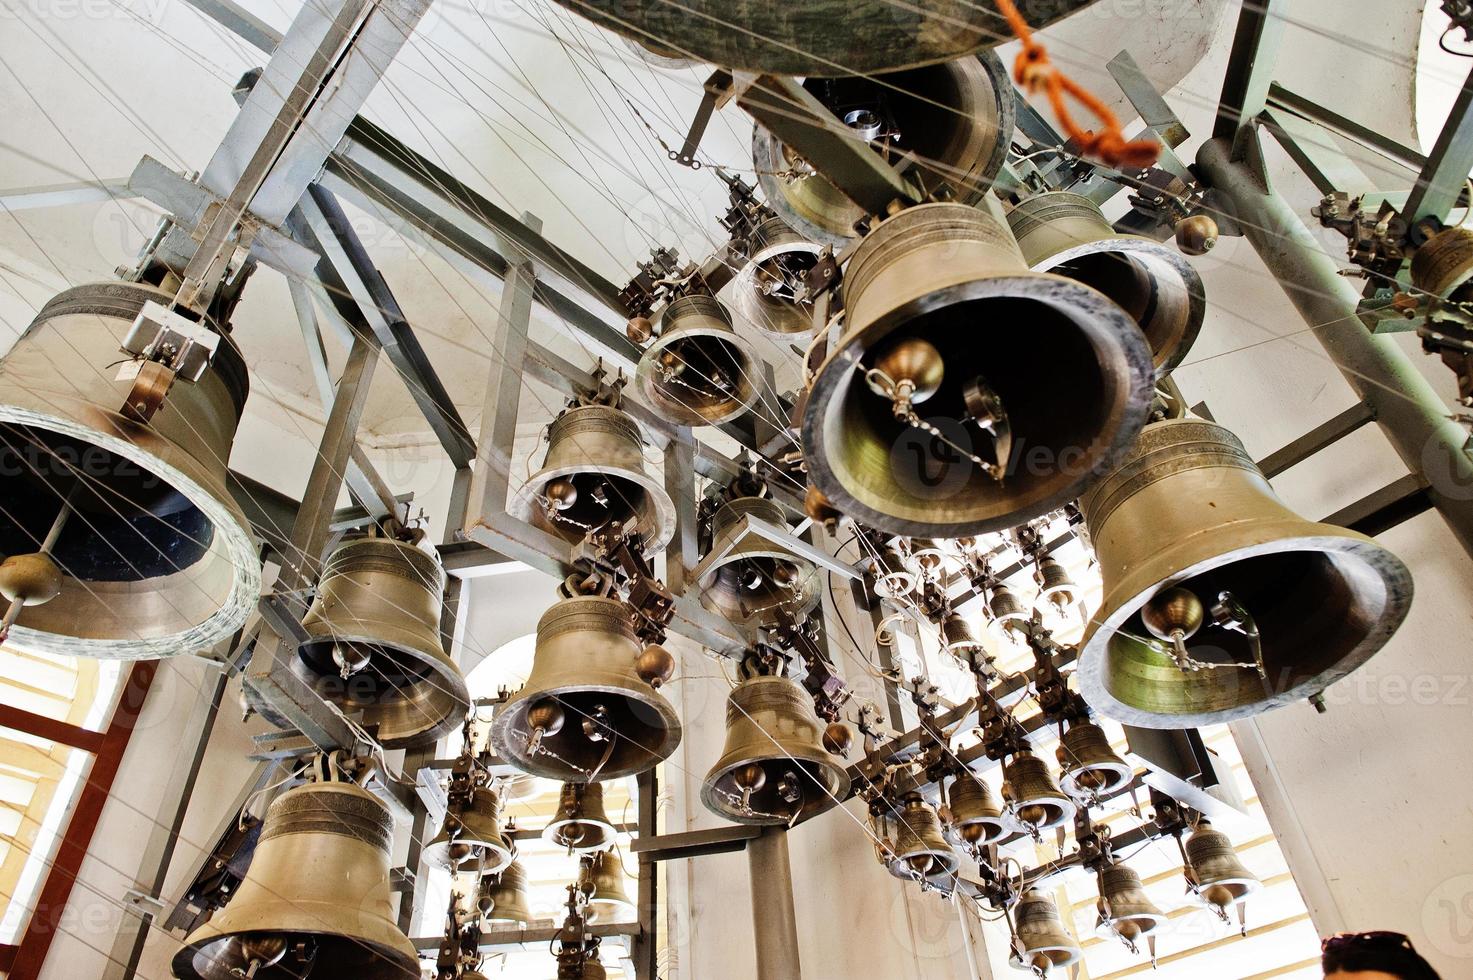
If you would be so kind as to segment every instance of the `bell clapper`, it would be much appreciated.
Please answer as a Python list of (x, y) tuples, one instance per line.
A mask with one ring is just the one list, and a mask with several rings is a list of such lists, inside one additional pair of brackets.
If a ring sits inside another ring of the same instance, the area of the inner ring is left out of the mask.
[(0, 595), (10, 602), (0, 622), (0, 642), (4, 642), (24, 607), (44, 604), (59, 595), (62, 588), (62, 573), (50, 555), (73, 511), (70, 493), (65, 499), (38, 551), (34, 553), (11, 556), (0, 565)]
[(527, 721), (532, 730), (527, 737), (527, 751), (529, 755), (536, 755), (544, 737), (557, 735), (563, 728), (565, 721), (565, 713), (560, 705), (550, 699), (545, 699), (530, 707), (527, 716)]
[(1174, 587), (1162, 591), (1151, 598), (1141, 610), (1142, 623), (1153, 636), (1172, 645), (1169, 652), (1182, 672), (1192, 672), (1202, 669), (1203, 665), (1192, 658), (1184, 642), (1201, 628), (1205, 613), (1201, 600), (1186, 588)]
[(759, 763), (750, 763), (736, 771), (733, 775), (734, 782), (741, 791), (739, 806), (742, 811), (749, 814), (752, 812), (750, 802), (752, 794), (766, 786), (766, 772)]

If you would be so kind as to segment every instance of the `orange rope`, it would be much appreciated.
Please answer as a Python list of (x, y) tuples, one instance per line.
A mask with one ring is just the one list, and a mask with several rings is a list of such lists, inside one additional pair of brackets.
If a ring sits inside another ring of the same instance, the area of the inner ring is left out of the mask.
[[(996, 5), (1022, 44), (1015, 66), (1015, 80), (1027, 91), (1034, 94), (1045, 92), (1056, 116), (1067, 136), (1079, 146), (1083, 155), (1093, 155), (1112, 167), (1124, 165), (1143, 168), (1151, 166), (1159, 159), (1160, 147), (1154, 139), (1127, 140), (1113, 111), (1098, 98), (1053, 65), (1043, 45), (1036, 41), (1030, 28), (1012, 0), (995, 0)], [(1103, 124), (1100, 132), (1085, 130), (1076, 123), (1065, 102), (1066, 93), (1092, 113)]]

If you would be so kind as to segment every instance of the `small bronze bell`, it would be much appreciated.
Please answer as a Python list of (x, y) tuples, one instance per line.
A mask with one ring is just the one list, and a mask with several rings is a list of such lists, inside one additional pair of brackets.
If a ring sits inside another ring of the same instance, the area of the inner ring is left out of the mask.
[(350, 782), (319, 782), (288, 790), (270, 804), (248, 872), (227, 906), (189, 936), (171, 964), (174, 975), (182, 980), (287, 980), (321, 973), (371, 980), (420, 980), (419, 960), (415, 947), (393, 922), (390, 887), (390, 850), (394, 822), (384, 802)]
[(477, 787), (470, 804), (458, 812), (453, 805), (446, 815), (440, 833), (422, 850), (422, 858), (433, 866), (454, 871), (474, 864), (481, 875), (498, 873), (513, 861), (513, 851), (506, 846), (501, 821), (502, 803), (494, 790), (486, 787)]
[(479, 883), (477, 905), (487, 926), (518, 924), (525, 925), (535, 920), (528, 902), (526, 871), (519, 860), (514, 860), (498, 874), (484, 876)]
[(1060, 274), (1093, 287), (1116, 302), (1135, 319), (1150, 345), (1158, 373), (1165, 374), (1180, 363), (1199, 333), (1206, 311), (1204, 288), (1200, 275), (1178, 250), (1149, 238), (1117, 233), (1096, 203), (1084, 196), (1065, 191), (1051, 191), (1028, 198), (1011, 211), (1007, 218), (1030, 269)]
[[(989, 51), (975, 57), (960, 58), (901, 72), (834, 78), (808, 77), (803, 86), (849, 127), (851, 134), (891, 161), (908, 152), (915, 155), (915, 176), (929, 191), (947, 185), (953, 199), (969, 205), (978, 202), (988, 191), (1005, 158), (1015, 123), (1014, 89), (999, 55)], [(839, 247), (855, 236), (855, 225), (867, 214), (821, 174), (811, 168), (775, 135), (758, 125), (753, 142), (755, 166), (766, 201), (788, 225), (813, 242)]]
[(1133, 947), (1140, 938), (1152, 938), (1167, 922), (1167, 917), (1151, 900), (1145, 891), (1141, 878), (1132, 868), (1120, 863), (1113, 863), (1102, 869), (1100, 876), (1100, 893), (1097, 905), (1099, 915), (1096, 932), (1102, 937), (1118, 937)]
[(998, 638), (1006, 638), (1011, 630), (1009, 624), (1026, 624), (1031, 617), (1030, 611), (1012, 589), (1004, 584), (998, 583), (992, 586), (988, 600), (989, 628)]
[(1046, 975), (1051, 969), (1073, 967), (1081, 958), (1083, 952), (1066, 930), (1055, 902), (1043, 891), (1029, 887), (1021, 896), (1013, 914), (1015, 923), (1015, 945), (1009, 961), (1016, 968), (1034, 971), (1040, 975)]
[(921, 579), (933, 580), (940, 575), (949, 556), (948, 551), (941, 542), (933, 539), (916, 539), (911, 542), (909, 561)]
[(964, 658), (973, 653), (986, 653), (985, 647), (981, 640), (977, 638), (966, 619), (954, 612), (947, 615), (941, 623), (940, 631), (943, 648), (954, 655)]
[(694, 294), (675, 299), (663, 313), (660, 335), (645, 351), (638, 364), (636, 382), (648, 402), (664, 417), (682, 426), (717, 425), (747, 412), (760, 396), (760, 365), (754, 350), (734, 329), (726, 309), (711, 295)]
[(590, 859), (590, 883), (593, 888), (588, 900), (590, 909), (590, 921), (595, 922), (611, 921), (631, 916), (636, 912), (636, 905), (626, 892), (625, 882), (626, 876), (619, 852), (615, 848), (595, 853)]
[(1019, 751), (1004, 768), (1003, 796), (1009, 807), (1009, 814), (1016, 828), (1022, 832), (1033, 834), (1058, 827), (1072, 819), (1076, 811), (1076, 805), (1058, 786), (1047, 764), (1029, 751)]
[(1009, 835), (1011, 829), (992, 790), (981, 778), (969, 773), (962, 773), (955, 778), (949, 787), (947, 800), (951, 823), (960, 839), (969, 846), (976, 847), (994, 843)]
[(954, 874), (960, 863), (959, 857), (945, 841), (937, 811), (917, 794), (910, 794), (894, 815), (897, 830), (894, 840), (886, 846), (890, 856), (886, 866), (892, 875), (900, 879), (931, 878)]
[(1229, 909), (1242, 906), (1246, 899), (1261, 888), (1261, 882), (1240, 860), (1229, 837), (1214, 829), (1208, 820), (1202, 819), (1184, 844), (1187, 861), (1185, 872), (1195, 902), (1216, 911), (1226, 922)]
[(1104, 597), (1083, 638), (1077, 674), (1084, 699), (1106, 716), (1142, 728), (1177, 728), (1225, 723), (1311, 696), (1355, 669), (1383, 646), (1408, 614), (1413, 585), (1407, 568), (1379, 543), (1354, 531), (1305, 520), (1284, 507), (1237, 438), (1218, 425), (1192, 418), (1154, 423), (1144, 431), (1128, 459), (1080, 500), (1102, 573)]
[(308, 638), (301, 645), (291, 669), (327, 700), (349, 711), (361, 711), (364, 723), (377, 726), (378, 740), (387, 748), (409, 747), (433, 742), (461, 725), (470, 709), (469, 693), (460, 669), (442, 648), (439, 629), (446, 575), (436, 556), (409, 543), (376, 537), (346, 541), (325, 562), (317, 595), (302, 622)]
[(1134, 774), (1133, 768), (1114, 751), (1104, 730), (1093, 722), (1077, 721), (1071, 723), (1061, 738), (1057, 753), (1061, 773), (1060, 786), (1069, 796), (1082, 801), (1095, 800), (1112, 794), (1129, 786)]
[(543, 839), (578, 853), (602, 850), (612, 845), (616, 838), (616, 831), (604, 809), (602, 783), (565, 783), (561, 790), (558, 810), (543, 832)]
[(771, 500), (755, 497), (739, 497), (724, 504), (712, 518), (712, 552), (725, 552), (725, 556), (707, 570), (700, 580), (701, 602), (707, 608), (740, 625), (764, 626), (774, 624), (783, 610), (800, 618), (820, 601), (818, 569), (813, 562), (756, 533), (741, 534), (740, 523), (748, 516), (786, 530), (788, 525), (782, 507)]
[(1060, 614), (1064, 614), (1077, 601), (1077, 589), (1066, 568), (1056, 559), (1047, 555), (1039, 561), (1035, 569), (1035, 581), (1038, 586), (1038, 602), (1051, 604)]
[(1464, 288), (1473, 276), (1473, 231), (1461, 226), (1447, 227), (1429, 237), (1414, 253), (1409, 269), (1412, 284), (1419, 290), (1434, 297), (1464, 301), (1468, 292)]
[(793, 230), (779, 217), (771, 217), (756, 226), (749, 241), (746, 262), (732, 287), (733, 304), (738, 318), (767, 333), (778, 337), (795, 338), (813, 331), (813, 308), (811, 300), (797, 297), (807, 295), (806, 275), (816, 266), (821, 247)]
[(756, 676), (742, 682), (731, 693), (727, 703), (725, 752), (706, 776), (701, 793), (702, 801), (710, 811), (735, 822), (749, 824), (786, 824), (805, 819), (831, 808), (847, 796), (850, 782), (842, 760), (830, 754), (821, 743), (824, 729), (815, 712), (812, 700), (797, 682), (782, 676)]
[(629, 607), (619, 600), (598, 596), (578, 596), (559, 600), (540, 619), (532, 670), (525, 685), (492, 716), (491, 741), (500, 757), (519, 769), (544, 777), (562, 780), (611, 779), (648, 770), (670, 755), (680, 742), (681, 724), (672, 706), (639, 674), (638, 665), (643, 649), (635, 632)]
[(883, 598), (898, 599), (908, 595), (915, 590), (918, 580), (916, 575), (908, 566), (904, 558), (892, 548), (885, 547), (873, 558), (874, 594)]
[(515, 493), (507, 509), (514, 516), (573, 543), (583, 540), (589, 532), (618, 521), (628, 533), (638, 533), (652, 552), (663, 548), (674, 534), (675, 506), (660, 480), (647, 472), (639, 427), (629, 415), (610, 405), (592, 404), (565, 409), (549, 426), (548, 449), (542, 468)]
[[(1155, 371), (1142, 333), (1125, 311), (1097, 291), (1069, 279), (1028, 270), (993, 198), (976, 207), (946, 203), (910, 207), (880, 223), (855, 249), (845, 271), (845, 330), (811, 380), (802, 420), (802, 445), (810, 480), (845, 514), (892, 535), (950, 538), (1002, 530), (1053, 511), (1075, 498), (1127, 451), (1147, 417)], [(1019, 372), (1009, 367), (1024, 363), (1046, 365), (1042, 372)]]

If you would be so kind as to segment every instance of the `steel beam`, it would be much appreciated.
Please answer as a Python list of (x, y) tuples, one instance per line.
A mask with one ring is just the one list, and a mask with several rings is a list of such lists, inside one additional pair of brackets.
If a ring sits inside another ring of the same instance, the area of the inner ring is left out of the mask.
[(267, 54), (273, 52), (283, 39), (282, 33), (231, 0), (185, 0), (193, 7)]
[(1465, 549), (1473, 554), (1473, 464), (1467, 452), (1467, 432), (1449, 417), (1448, 408), (1404, 354), (1389, 339), (1369, 334), (1356, 316), (1359, 294), (1338, 272), (1337, 264), (1323, 249), (1293, 209), (1281, 196), (1261, 186), (1250, 171), (1232, 161), (1230, 144), (1212, 139), (1202, 146), (1196, 159), (1206, 181), (1232, 205), (1246, 236), (1356, 394), (1367, 407), (1409, 470), (1427, 482), (1427, 495)]
[(1432, 507), (1427, 485), (1417, 476), (1408, 474), (1325, 518), (1324, 523), (1345, 527), (1373, 537), (1425, 512)]
[[(1421, 171), (1428, 162), (1425, 155), (1322, 105), (1297, 94), (1275, 82), (1270, 85), (1267, 101), (1268, 109), (1295, 116), (1374, 151), (1383, 157), (1413, 171)], [(1328, 150), (1334, 154), (1340, 152), (1333, 147)]]
[(1473, 70), (1460, 91), (1434, 146), (1401, 213), (1411, 227), (1424, 218), (1444, 220), (1462, 195), (1470, 173), (1473, 169)]
[(1325, 130), (1317, 128), (1315, 124), (1292, 113), (1271, 107), (1260, 114), (1259, 120), (1321, 193), (1327, 195), (1336, 191), (1343, 191), (1353, 196), (1371, 190), (1369, 177), (1336, 146), (1323, 144)]
[(753, 935), (756, 951), (755, 980), (802, 980), (791, 869), (786, 830), (780, 827), (768, 827), (747, 843), (753, 910)]
[(107, 180), (77, 181), (49, 185), (8, 188), (0, 191), (0, 211), (13, 212), (129, 198), (133, 196), (126, 178)]
[(1273, 478), (1351, 434), (1375, 418), (1367, 405), (1358, 402), (1287, 445), (1258, 461), (1257, 466), (1266, 478)]
[(1243, 4), (1225, 74), (1219, 109), (1213, 133), (1214, 139), (1227, 140), (1231, 145), (1230, 160), (1243, 160), (1251, 145), (1243, 138), (1255, 119), (1265, 107), (1284, 32), (1284, 16), (1289, 5), (1288, 0), (1252, 0)]
[(642, 834), (631, 842), (630, 849), (632, 853), (656, 862), (680, 860), (745, 850), (751, 841), (762, 835), (763, 827), (750, 825), (725, 825), (718, 828), (658, 836)]

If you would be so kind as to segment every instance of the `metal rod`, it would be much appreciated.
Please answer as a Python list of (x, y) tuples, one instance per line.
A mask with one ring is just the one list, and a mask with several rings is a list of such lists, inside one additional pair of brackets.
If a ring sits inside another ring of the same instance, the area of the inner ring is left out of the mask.
[(782, 828), (768, 828), (746, 846), (750, 868), (756, 957), (755, 980), (802, 980), (792, 878), (786, 830)]
[(1448, 408), (1403, 353), (1390, 340), (1370, 334), (1355, 315), (1360, 296), (1338, 272), (1335, 262), (1325, 253), (1295, 211), (1280, 195), (1259, 185), (1250, 170), (1230, 160), (1230, 143), (1216, 138), (1202, 145), (1196, 160), (1206, 180), (1232, 205), (1246, 236), (1357, 395), (1362, 400), (1410, 471), (1426, 479), (1428, 496), (1466, 551), (1473, 555), (1473, 462), (1466, 452), (1467, 432), (1449, 417)]

